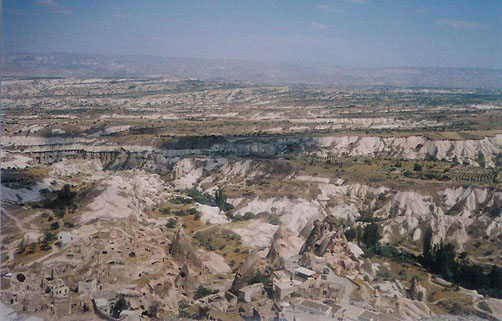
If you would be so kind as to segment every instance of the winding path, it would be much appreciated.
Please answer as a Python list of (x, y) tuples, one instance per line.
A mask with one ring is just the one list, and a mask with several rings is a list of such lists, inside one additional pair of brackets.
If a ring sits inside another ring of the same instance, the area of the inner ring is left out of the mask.
[(10, 214), (2, 207), (1, 210), (2, 214), (6, 215), (9, 219), (13, 220), (16, 226), (21, 232), (26, 233), (27, 230), (23, 227), (21, 221), (16, 217)]

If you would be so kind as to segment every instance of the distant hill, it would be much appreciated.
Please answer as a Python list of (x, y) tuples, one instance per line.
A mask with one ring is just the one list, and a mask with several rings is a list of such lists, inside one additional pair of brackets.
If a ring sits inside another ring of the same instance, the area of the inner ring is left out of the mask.
[(310, 67), (288, 64), (263, 63), (235, 60), (219, 60), (184, 58), (173, 58), (150, 56), (130, 56), (55, 53), (51, 54), (10, 54), (2, 56), (2, 77), (136, 77), (175, 76), (183, 78), (216, 79), (246, 81), (260, 83), (350, 86), (387, 86), (410, 87), (483, 88), (493, 88), (502, 89), (502, 70), (446, 68), (338, 68)]

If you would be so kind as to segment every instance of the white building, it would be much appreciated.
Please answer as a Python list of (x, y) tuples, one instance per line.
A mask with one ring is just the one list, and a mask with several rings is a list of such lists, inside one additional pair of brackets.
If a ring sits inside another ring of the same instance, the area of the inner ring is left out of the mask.
[(74, 238), (72, 232), (66, 231), (60, 231), (57, 236), (58, 240), (64, 243), (69, 243), (74, 241)]
[(98, 298), (94, 300), (96, 307), (99, 311), (103, 313), (108, 314), (110, 313), (110, 309), (108, 301), (106, 298)]
[(137, 311), (131, 310), (122, 310), (120, 314), (120, 319), (121, 317), (122, 321), (134, 321), (139, 320), (139, 314)]
[(295, 269), (295, 274), (300, 277), (306, 279), (307, 279), (314, 276), (315, 272), (309, 269), (303, 267), (299, 267)]
[(310, 300), (303, 300), (296, 308), (297, 310), (302, 311), (306, 313), (314, 314), (318, 315), (329, 316), (331, 313), (332, 308), (330, 306), (320, 303), (315, 302)]
[(241, 288), (238, 292), (239, 299), (245, 302), (250, 302), (256, 297), (263, 294), (263, 284), (259, 283), (257, 283)]
[(55, 279), (48, 281), (47, 285), (51, 292), (51, 296), (55, 298), (64, 298), (69, 296), (69, 289), (64, 283), (61, 279), (57, 278), (59, 279)]
[(96, 285), (96, 280), (94, 279), (87, 279), (84, 281), (79, 281), (78, 284), (78, 293), (81, 295), (89, 295), (95, 293), (97, 288)]
[(273, 285), (274, 298), (281, 300), (285, 297), (286, 297), (290, 295), (297, 289), (302, 285), (302, 282), (295, 280), (274, 280)]
[(359, 315), (358, 320), (359, 321), (399, 321), (398, 319), (382, 313), (377, 314), (369, 311), (364, 311), (363, 313)]

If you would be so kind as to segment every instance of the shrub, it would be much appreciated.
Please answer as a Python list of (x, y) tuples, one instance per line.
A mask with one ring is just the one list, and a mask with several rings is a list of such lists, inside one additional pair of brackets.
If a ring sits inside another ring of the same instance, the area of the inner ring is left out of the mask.
[(56, 235), (52, 232), (46, 230), (45, 232), (44, 230), (44, 240), (45, 242), (49, 242), (56, 239)]
[(185, 198), (181, 196), (177, 196), (169, 200), (171, 203), (176, 204), (190, 204), (194, 203), (194, 199), (190, 198)]
[(251, 212), (246, 212), (243, 217), (244, 220), (249, 220), (255, 218), (256, 215)]
[(185, 211), (189, 214), (192, 215), (194, 215), (198, 212), (196, 208), (189, 208)]
[(203, 287), (205, 286), (200, 285), (197, 290), (194, 296), (195, 301), (196, 300), (212, 294), (214, 294), (218, 292), (217, 290), (213, 290), (209, 288)]
[(215, 205), (214, 199), (213, 198), (210, 194), (206, 193), (202, 193), (196, 189), (188, 189), (184, 191), (188, 196), (192, 198), (195, 202), (202, 204), (213, 206)]
[(254, 276), (248, 282), (249, 285), (257, 283), (261, 283), (265, 285), (267, 284), (268, 279), (267, 275), (263, 274), (259, 272), (256, 272)]
[(59, 218), (63, 218), (65, 214), (65, 210), (60, 208), (55, 208), (54, 210), (54, 214)]
[(48, 208), (64, 210), (66, 208), (72, 208), (75, 206), (74, 202), (76, 198), (77, 194), (75, 191), (71, 191), (71, 188), (69, 184), (65, 184), (61, 190), (54, 192), (56, 196), (54, 199), (46, 199), (44, 202), (44, 208)]
[(355, 230), (351, 228), (347, 229), (344, 233), (347, 240), (348, 242), (353, 241), (356, 237), (356, 230)]
[(269, 223), (273, 225), (280, 225), (280, 221), (279, 217), (270, 214), (268, 217)]
[(111, 311), (111, 316), (114, 318), (119, 318), (122, 311), (127, 309), (129, 305), (128, 303), (122, 295), (117, 302), (112, 306)]

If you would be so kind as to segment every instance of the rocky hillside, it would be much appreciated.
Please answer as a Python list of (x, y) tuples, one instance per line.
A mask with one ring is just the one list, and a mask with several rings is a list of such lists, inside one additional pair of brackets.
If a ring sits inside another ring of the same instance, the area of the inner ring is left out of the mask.
[[(113, 164), (124, 168), (133, 167), (147, 162), (152, 166), (160, 166), (166, 162), (165, 158), (204, 154), (231, 155), (254, 155), (264, 157), (281, 154), (296, 153), (327, 158), (334, 157), (365, 157), (388, 156), (398, 159), (428, 159), (443, 160), (491, 168), (502, 165), (502, 134), (477, 140), (432, 140), (424, 136), (395, 137), (347, 136), (329, 136), (276, 138), (220, 139), (217, 143), (207, 138), (207, 144), (203, 144), (204, 138), (197, 139), (199, 147), (189, 148), (190, 144), (178, 145), (167, 147), (153, 148), (152, 146), (126, 145), (117, 146), (96, 138), (77, 137), (73, 138), (29, 136), (3, 136), (3, 146), (8, 150), (26, 153), (51, 160), (58, 157), (58, 153), (76, 154), (81, 156), (108, 153), (115, 155), (127, 154), (116, 159)], [(136, 160), (137, 164), (128, 164)]]

